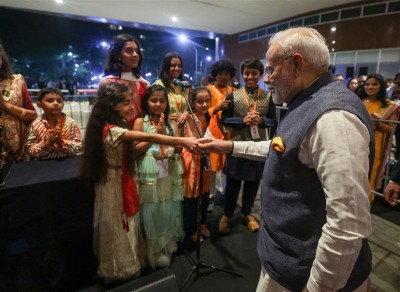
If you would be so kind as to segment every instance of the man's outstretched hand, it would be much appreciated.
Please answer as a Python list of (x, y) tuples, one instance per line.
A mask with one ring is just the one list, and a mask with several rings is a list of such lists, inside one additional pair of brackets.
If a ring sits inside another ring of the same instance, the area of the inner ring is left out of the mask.
[(206, 150), (213, 152), (220, 153), (231, 153), (233, 149), (233, 142), (231, 141), (220, 140), (218, 139), (208, 137), (206, 138), (202, 138), (197, 140), (199, 143), (198, 147), (201, 149)]

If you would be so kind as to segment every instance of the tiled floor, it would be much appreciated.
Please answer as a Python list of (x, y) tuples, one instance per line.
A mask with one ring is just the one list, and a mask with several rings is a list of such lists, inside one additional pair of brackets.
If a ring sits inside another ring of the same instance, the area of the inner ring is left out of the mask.
[(382, 218), (372, 214), (372, 219), (373, 233), (369, 240), (369, 241), (373, 256), (373, 268), (371, 276), (372, 280), (372, 291), (383, 292), (383, 291), (388, 292), (400, 291), (400, 226)]

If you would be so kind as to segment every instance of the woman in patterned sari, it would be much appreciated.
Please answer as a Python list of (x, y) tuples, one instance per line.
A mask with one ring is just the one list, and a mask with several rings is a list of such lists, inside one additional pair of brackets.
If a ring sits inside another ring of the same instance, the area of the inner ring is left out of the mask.
[[(1, 151), (10, 153), (12, 155), (14, 160), (19, 161), (23, 159), (24, 149), (24, 144), (27, 133), (27, 129), (30, 122), (38, 116), (32, 104), (23, 76), (20, 74), (13, 74), (13, 70), (6, 52), (0, 43), (0, 139)], [(5, 154), (0, 153), (1, 157)]]
[[(378, 121), (379, 119), (386, 120), (397, 121), (399, 117), (399, 107), (394, 102), (389, 100), (386, 95), (384, 77), (379, 74), (370, 74), (367, 78), (363, 88), (360, 93), (360, 97), (365, 105), (369, 114), (373, 120), (375, 141), (375, 156), (370, 178), (370, 185), (372, 192), (380, 188), (392, 147), (392, 141), (396, 125), (395, 123), (385, 122)], [(374, 199), (375, 195), (371, 192), (369, 199), (371, 203)]]

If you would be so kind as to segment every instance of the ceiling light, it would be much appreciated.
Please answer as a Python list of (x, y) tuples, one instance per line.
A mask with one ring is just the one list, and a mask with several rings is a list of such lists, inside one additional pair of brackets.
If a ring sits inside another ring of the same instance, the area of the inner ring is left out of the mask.
[(335, 32), (336, 31), (336, 27), (332, 27), (331, 30), (333, 32)]
[(55, 2), (59, 4), (63, 4), (63, 0), (55, 0)]
[(188, 39), (187, 35), (183, 34), (180, 34), (179, 36), (179, 40), (184, 43), (184, 41), (185, 43)]
[(171, 18), (172, 22), (176, 23), (178, 20), (178, 18), (174, 16)]

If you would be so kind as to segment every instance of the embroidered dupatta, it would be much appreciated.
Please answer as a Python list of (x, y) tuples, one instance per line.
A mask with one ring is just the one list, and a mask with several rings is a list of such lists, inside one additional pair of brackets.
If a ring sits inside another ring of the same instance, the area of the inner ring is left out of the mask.
[[(127, 141), (123, 141), (122, 158), (121, 188), (123, 197), (123, 209), (126, 217), (130, 217), (138, 213), (139, 209), (139, 199), (138, 195), (137, 186), (133, 176), (129, 170), (128, 165), (128, 145)], [(116, 125), (111, 125), (109, 124), (104, 127), (103, 132), (103, 141), (104, 141), (108, 133), (111, 128), (116, 127)], [(123, 220), (122, 225), (123, 223), (123, 228), (127, 231), (129, 231), (129, 226), (126, 220)]]

